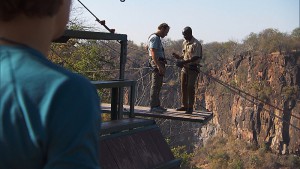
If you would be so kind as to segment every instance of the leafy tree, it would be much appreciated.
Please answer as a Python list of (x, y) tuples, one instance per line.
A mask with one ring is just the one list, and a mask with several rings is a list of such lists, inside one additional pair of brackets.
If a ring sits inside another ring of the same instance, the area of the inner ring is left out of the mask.
[(283, 52), (288, 52), (290, 51), (292, 47), (292, 43), (291, 39), (287, 33), (282, 33), (277, 30), (278, 29), (272, 29), (270, 28), (263, 31), (259, 34), (260, 42), (260, 50), (264, 52), (265, 53), (278, 52), (282, 53)]
[(237, 56), (241, 53), (242, 53), (242, 49), (243, 51), (241, 44), (238, 43), (238, 42), (230, 40), (231, 41), (225, 42), (224, 41), (223, 46), (225, 50), (225, 55), (228, 56), (229, 59), (232, 59)]
[(300, 38), (300, 27), (299, 27), (297, 28), (296, 28), (292, 31), (291, 36), (294, 38)]
[(221, 43), (217, 42), (213, 42), (205, 45), (204, 44), (203, 51), (205, 58), (205, 62), (210, 63), (217, 61), (217, 62), (221, 62), (223, 59), (225, 50), (222, 45)]
[(300, 49), (300, 27), (296, 28), (292, 31), (291, 36), (291, 38), (293, 42), (293, 49), (296, 49), (294, 50), (299, 51)]
[(273, 52), (274, 52), (278, 49), (280, 37), (280, 32), (276, 29), (268, 28), (270, 29), (266, 29), (259, 33), (259, 51), (263, 53), (261, 54), (267, 54)]
[(252, 33), (249, 34), (243, 42), (245, 47), (245, 50), (248, 51), (253, 52), (258, 50), (259, 48), (259, 38), (257, 34), (252, 32)]

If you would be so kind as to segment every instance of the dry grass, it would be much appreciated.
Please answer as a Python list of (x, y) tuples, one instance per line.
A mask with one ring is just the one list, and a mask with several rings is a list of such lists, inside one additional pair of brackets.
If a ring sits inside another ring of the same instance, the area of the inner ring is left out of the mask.
[(207, 142), (205, 146), (195, 152), (195, 155), (191, 163), (198, 168), (205, 169), (258, 169), (300, 169), (300, 158), (296, 156), (292, 155), (279, 155), (269, 152), (265, 146), (260, 147), (256, 147), (252, 145), (241, 140), (230, 138), (225, 138), (217, 136)]

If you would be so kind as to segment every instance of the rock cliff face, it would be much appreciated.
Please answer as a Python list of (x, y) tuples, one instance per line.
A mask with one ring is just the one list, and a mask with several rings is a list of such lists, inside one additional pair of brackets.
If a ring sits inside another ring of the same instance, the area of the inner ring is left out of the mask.
[[(205, 100), (206, 108), (214, 113), (214, 117), (210, 124), (202, 128), (202, 137), (207, 137), (213, 133), (217, 132), (227, 135), (233, 135), (237, 138), (243, 139), (258, 145), (259, 146), (266, 146), (275, 152), (283, 154), (290, 153), (300, 155), (300, 57), (300, 53), (286, 54), (273, 53), (265, 56), (252, 53), (247, 53), (235, 57), (226, 63), (217, 70), (213, 69), (209, 72), (209, 76), (203, 75), (201, 83), (205, 90), (205, 95), (200, 98)], [(218, 79), (230, 85), (231, 86), (222, 85), (216, 82), (214, 78)]]

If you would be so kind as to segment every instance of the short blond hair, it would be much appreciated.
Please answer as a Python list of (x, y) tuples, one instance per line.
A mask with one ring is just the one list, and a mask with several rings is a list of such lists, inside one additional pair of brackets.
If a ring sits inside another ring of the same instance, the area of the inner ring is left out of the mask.
[(170, 28), (170, 26), (166, 23), (162, 23), (158, 26), (158, 30), (160, 30)]

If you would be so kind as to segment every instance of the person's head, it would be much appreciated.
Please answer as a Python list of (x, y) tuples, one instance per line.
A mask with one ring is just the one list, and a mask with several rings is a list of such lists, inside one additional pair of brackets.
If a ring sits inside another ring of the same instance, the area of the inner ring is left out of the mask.
[(43, 19), (52, 18), (54, 22), (55, 30), (55, 35), (53, 36), (60, 36), (63, 32), (68, 21), (69, 17), (71, 2), (71, 0), (1, 0), (0, 11), (0, 23), (8, 23), (13, 22), (21, 18), (24, 19), (24, 18), (29, 19)]
[(182, 32), (183, 36), (185, 40), (190, 41), (192, 39), (193, 35), (192, 36), (192, 31), (191, 27), (188, 26), (184, 28)]
[(159, 25), (158, 28), (158, 32), (160, 37), (163, 38), (166, 36), (167, 36), (167, 35), (169, 31), (170, 27), (167, 23), (163, 23)]

